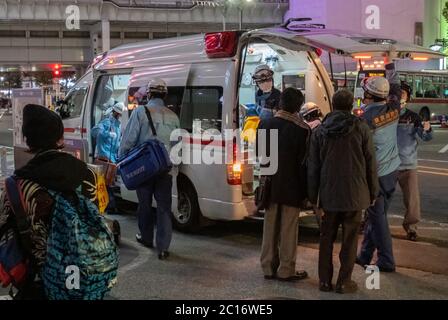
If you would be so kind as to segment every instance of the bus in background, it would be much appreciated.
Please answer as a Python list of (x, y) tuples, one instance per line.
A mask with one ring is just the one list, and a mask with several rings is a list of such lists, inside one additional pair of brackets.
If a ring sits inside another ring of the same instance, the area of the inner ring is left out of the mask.
[[(433, 124), (441, 124), (447, 121), (448, 115), (448, 71), (444, 70), (440, 71), (436, 70), (423, 70), (418, 72), (412, 71), (399, 71), (400, 79), (407, 82), (413, 89), (413, 94), (407, 108), (419, 114), (423, 120), (429, 121)], [(367, 77), (378, 76), (385, 76), (385, 70), (367, 70), (359, 71), (354, 92), (355, 98), (354, 114), (359, 115), (363, 113), (362, 108), (363, 90), (361, 87), (362, 80)]]

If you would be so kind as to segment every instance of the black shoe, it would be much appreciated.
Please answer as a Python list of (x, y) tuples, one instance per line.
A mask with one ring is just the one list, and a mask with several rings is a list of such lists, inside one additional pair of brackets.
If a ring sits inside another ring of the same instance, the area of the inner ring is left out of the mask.
[(377, 266), (380, 272), (387, 273), (392, 273), (396, 272), (396, 270), (394, 266), (393, 268), (383, 267)]
[(333, 291), (333, 287), (331, 283), (324, 282), (320, 282), (319, 289), (320, 291), (325, 292), (329, 292)]
[(309, 277), (306, 271), (297, 271), (295, 275), (287, 278), (283, 278), (277, 277), (277, 278), (279, 281), (294, 282), (303, 280)]
[(264, 278), (266, 280), (275, 280), (277, 278), (276, 275), (265, 275)]
[(363, 262), (358, 258), (356, 258), (355, 263), (356, 264), (364, 268), (365, 270), (367, 267), (369, 265)]
[(153, 244), (148, 244), (143, 241), (141, 234), (136, 234), (136, 236), (135, 237), (137, 242), (146, 247), (152, 249), (154, 248)]
[(407, 239), (414, 242), (418, 242), (417, 241), (418, 236), (416, 231), (415, 231), (412, 230), (407, 232)]
[(357, 292), (358, 288), (358, 287), (357, 283), (351, 280), (347, 281), (343, 282), (345, 283), (338, 283), (336, 286), (335, 292), (341, 294), (351, 294)]
[(167, 251), (161, 251), (163, 252), (159, 253), (158, 258), (160, 260), (166, 260), (169, 256), (169, 252)]

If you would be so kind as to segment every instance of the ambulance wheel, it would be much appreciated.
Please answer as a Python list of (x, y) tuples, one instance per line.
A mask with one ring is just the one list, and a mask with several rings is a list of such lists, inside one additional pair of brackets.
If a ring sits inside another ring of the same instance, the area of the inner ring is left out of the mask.
[(199, 228), (200, 214), (201, 216), (198, 200), (197, 194), (194, 188), (189, 181), (185, 178), (180, 178), (178, 189), (178, 202), (177, 206), (178, 208), (177, 212), (173, 212), (173, 223), (175, 228), (180, 231), (185, 232), (191, 232), (195, 231)]

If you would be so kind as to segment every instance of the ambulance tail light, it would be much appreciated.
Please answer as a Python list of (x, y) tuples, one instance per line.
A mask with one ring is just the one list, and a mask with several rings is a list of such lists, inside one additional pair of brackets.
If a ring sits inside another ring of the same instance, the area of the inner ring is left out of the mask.
[(229, 185), (241, 185), (242, 183), (242, 165), (241, 163), (237, 161), (237, 154), (238, 150), (237, 146), (236, 139), (234, 139), (233, 144), (233, 159), (232, 164), (228, 164), (227, 167), (227, 180)]
[(237, 37), (237, 32), (228, 31), (227, 32), (211, 33), (207, 33), (204, 38), (205, 42), (205, 49), (206, 53), (209, 58), (219, 58), (232, 57), (236, 54), (237, 44), (238, 44)]

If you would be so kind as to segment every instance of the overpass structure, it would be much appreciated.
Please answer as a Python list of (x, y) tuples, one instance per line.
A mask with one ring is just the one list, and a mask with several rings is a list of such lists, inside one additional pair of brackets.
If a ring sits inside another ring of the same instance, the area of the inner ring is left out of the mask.
[(70, 70), (82, 73), (95, 55), (121, 44), (156, 38), (174, 37), (184, 35), (222, 30), (255, 28), (280, 24), (289, 6), (288, 0), (217, 0), (204, 1), (184, 0), (27, 0), (0, 0), (0, 72), (15, 71), (30, 71), (51, 70), (51, 66), (58, 62), (64, 70)]

